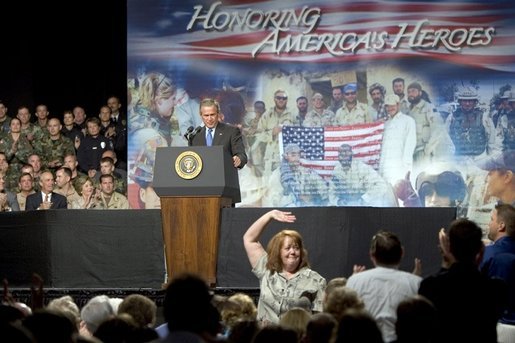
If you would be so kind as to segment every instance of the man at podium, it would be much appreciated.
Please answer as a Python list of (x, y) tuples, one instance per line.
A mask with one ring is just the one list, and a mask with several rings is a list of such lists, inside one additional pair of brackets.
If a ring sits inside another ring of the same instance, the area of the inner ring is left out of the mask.
[(200, 101), (200, 114), (205, 127), (198, 128), (190, 134), (190, 138), (191, 146), (205, 146), (222, 145), (226, 151), (228, 151), (232, 157), (234, 167), (241, 169), (247, 163), (247, 159), (240, 129), (231, 125), (220, 122), (220, 105), (216, 100), (207, 98)]

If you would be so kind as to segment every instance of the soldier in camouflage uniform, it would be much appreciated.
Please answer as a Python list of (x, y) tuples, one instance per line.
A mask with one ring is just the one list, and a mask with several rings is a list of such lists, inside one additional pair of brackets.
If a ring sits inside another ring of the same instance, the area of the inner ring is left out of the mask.
[(373, 121), (371, 115), (369, 114), (367, 106), (357, 100), (357, 84), (353, 83), (348, 83), (343, 88), (344, 100), (345, 100), (344, 104), (341, 108), (337, 110), (335, 117), (334, 124), (337, 125), (351, 125), (356, 124), (369, 123)]
[(18, 108), (17, 117), (21, 122), (21, 132), (31, 143), (34, 148), (34, 143), (40, 142), (45, 134), (41, 128), (37, 126), (30, 122), (31, 114), (29, 110), (26, 106), (22, 106)]
[(511, 108), (511, 110), (500, 113), (498, 124), (498, 128), (503, 131), (503, 150), (515, 151), (515, 93), (512, 93), (510, 98), (508, 100), (508, 108)]
[(5, 104), (1, 99), (0, 101), (0, 138), (9, 131), (9, 127), (11, 118), (7, 115), (7, 111), (8, 109)]
[(119, 193), (114, 190), (114, 177), (109, 174), (105, 174), (100, 176), (100, 185), (101, 191), (99, 200), (95, 209), (128, 209), (130, 208), (128, 200), (125, 196)]
[(61, 135), (62, 126), (58, 118), (53, 118), (48, 121), (47, 127), (49, 135), (43, 137), (39, 144), (36, 144), (35, 151), (41, 157), (44, 168), (48, 168), (54, 171), (63, 165), (64, 161), (64, 156), (68, 154), (74, 154), (75, 150), (74, 143), (68, 138)]
[(277, 90), (274, 94), (274, 98), (275, 106), (267, 110), (262, 116), (258, 123), (256, 134), (256, 140), (252, 149), (256, 148), (262, 144), (266, 145), (264, 159), (265, 163), (264, 170), (261, 174), (265, 174), (265, 177), (269, 176), (273, 171), (279, 167), (281, 160), (279, 150), (279, 145), (278, 136), (282, 129), (282, 125), (295, 125), (295, 114), (287, 107), (288, 95), (284, 90)]
[(454, 144), (456, 156), (464, 156), (472, 158), (477, 161), (486, 161), (500, 155), (502, 151), (502, 131), (496, 129), (491, 118), (485, 111), (478, 107), (479, 98), (476, 90), (471, 88), (464, 88), (458, 94), (458, 100), (459, 106), (454, 113), (450, 114), (446, 121), (447, 130)]
[(21, 132), (21, 121), (17, 118), (13, 118), (10, 123), (10, 132), (4, 136), (4, 137), (0, 142), (0, 151), (5, 152), (9, 165), (13, 168), (19, 171), (23, 165), (27, 163), (28, 157), (33, 151), (32, 146), (26, 138)]
[(115, 187), (115, 191), (125, 195), (127, 194), (127, 184), (125, 179), (119, 174), (115, 172), (115, 167), (113, 158), (107, 157), (103, 157), (100, 162), (100, 173), (97, 173), (94, 178), (95, 183), (96, 187), (98, 184), (99, 186), (100, 176), (105, 174), (112, 175), (114, 178)]
[(71, 183), (71, 179), (72, 173), (70, 169), (66, 167), (60, 167), (56, 172), (56, 186), (54, 190), (57, 193), (62, 195), (66, 197), (67, 201), (67, 207), (72, 209), (72, 203), (80, 201), (81, 196), (77, 192)]
[(421, 161), (425, 159), (428, 161), (441, 160), (447, 160), (454, 155), (454, 146), (445, 128), (441, 115), (431, 103), (423, 99), (423, 93), (421, 84), (417, 82), (412, 82), (408, 87), (408, 100), (410, 104), (408, 115), (414, 119), (416, 124), (416, 131), (417, 141), (414, 154), (414, 161)]
[(315, 93), (312, 97), (312, 110), (307, 112), (305, 119), (303, 122), (302, 126), (308, 127), (325, 126), (331, 126), (334, 122), (334, 118), (335, 114), (330, 110), (325, 108), (325, 104), (324, 102), (323, 95), (319, 93)]
[(49, 133), (48, 132), (48, 123), (49, 119), (48, 118), (49, 114), (50, 114), (46, 105), (42, 104), (41, 104), (36, 107), (36, 114), (35, 114), (38, 119), (35, 124), (40, 127), (45, 134)]
[(22, 166), (28, 162), (28, 157), (32, 154), (33, 150), (32, 146), (25, 136), (21, 132), (21, 121), (17, 118), (12, 118), (10, 124), (10, 133), (0, 140), (0, 151), (4, 151), (9, 167), (6, 176), (6, 189), (13, 190), (18, 186), (18, 180)]
[(339, 206), (364, 206), (387, 207), (397, 207), (397, 203), (396, 198), (390, 185), (370, 166), (362, 162), (353, 159), (352, 147), (346, 144), (342, 144), (338, 150), (338, 157), (339, 163), (335, 166), (329, 188), (329, 197), (330, 205)]
[(19, 182), (18, 186), (19, 192), (16, 194), (17, 198), (20, 208), (21, 211), (25, 210), (26, 200), (27, 196), (36, 192), (34, 190), (34, 185), (32, 175), (29, 173), (22, 173), (19, 178)]
[(289, 144), (284, 148), (283, 160), (279, 168), (271, 176), (267, 194), (264, 199), (264, 206), (300, 206), (323, 206), (327, 205), (328, 195), (328, 189), (325, 180), (314, 171), (300, 165), (301, 149), (298, 144)]

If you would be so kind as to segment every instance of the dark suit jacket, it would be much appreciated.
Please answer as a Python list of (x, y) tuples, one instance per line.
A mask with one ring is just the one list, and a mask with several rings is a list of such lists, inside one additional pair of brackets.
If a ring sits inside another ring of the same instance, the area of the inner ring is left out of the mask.
[[(26, 210), (37, 210), (40, 206), (42, 202), (42, 192), (40, 191), (27, 196), (26, 203)], [(67, 198), (62, 195), (52, 192), (51, 195), (51, 203), (52, 201), (51, 209), (67, 209)]]
[[(247, 162), (247, 157), (244, 146), (241, 132), (239, 128), (223, 123), (218, 123), (215, 130), (213, 140), (213, 145), (222, 145), (226, 151), (228, 151), (231, 156), (237, 156), (241, 159), (240, 170)], [(206, 127), (204, 126), (199, 133), (195, 135), (192, 141), (192, 146), (206, 146)]]

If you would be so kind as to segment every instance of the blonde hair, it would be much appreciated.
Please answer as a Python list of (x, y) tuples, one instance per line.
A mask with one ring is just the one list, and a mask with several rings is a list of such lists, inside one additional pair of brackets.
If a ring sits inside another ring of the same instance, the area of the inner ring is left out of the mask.
[(307, 325), (311, 317), (310, 313), (304, 309), (300, 308), (292, 308), (286, 312), (280, 317), (279, 324), (282, 328), (291, 329), (295, 331), (299, 340), (305, 334)]
[(233, 328), (238, 322), (243, 321), (252, 321), (256, 320), (257, 316), (257, 309), (255, 304), (253, 300), (249, 295), (242, 293), (236, 293), (227, 299), (221, 312), (221, 316), (222, 320), (228, 327)]
[(168, 99), (176, 93), (177, 89), (176, 87), (170, 79), (164, 75), (160, 73), (149, 73), (143, 80), (140, 86), (140, 101), (142, 105), (152, 111), (156, 111), (156, 100), (161, 99)]
[(330, 313), (339, 322), (343, 316), (345, 312), (351, 309), (362, 310), (364, 309), (364, 303), (358, 295), (357, 292), (350, 288), (346, 287), (337, 287), (327, 294), (327, 298), (324, 307), (324, 312)]

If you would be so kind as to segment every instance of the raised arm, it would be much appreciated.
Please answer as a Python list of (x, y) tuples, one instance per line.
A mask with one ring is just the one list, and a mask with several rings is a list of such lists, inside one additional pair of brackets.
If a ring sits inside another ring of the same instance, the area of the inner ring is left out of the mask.
[(260, 237), (267, 224), (273, 219), (281, 222), (292, 223), (296, 220), (295, 216), (290, 213), (292, 212), (285, 212), (277, 210), (271, 210), (262, 216), (252, 224), (246, 232), (243, 237), (244, 246), (250, 263), (253, 269), (256, 266), (259, 259), (265, 252), (265, 250), (259, 240)]

